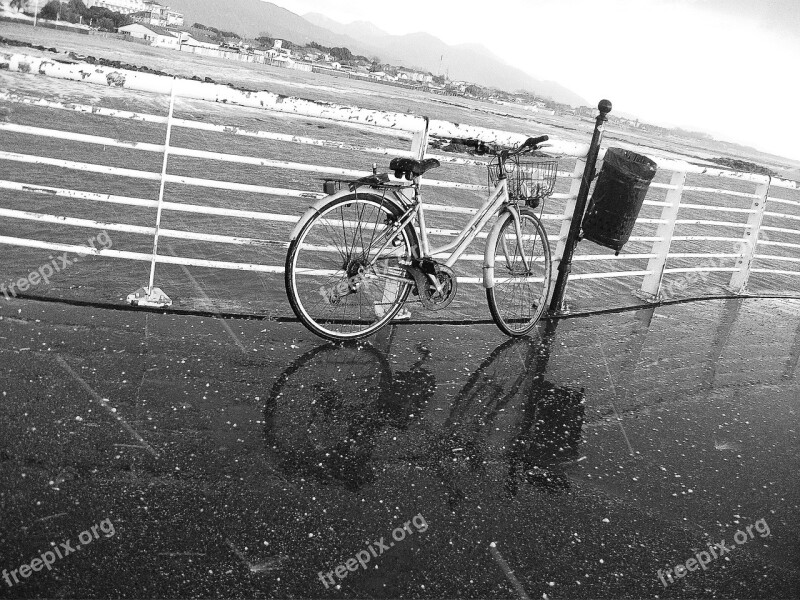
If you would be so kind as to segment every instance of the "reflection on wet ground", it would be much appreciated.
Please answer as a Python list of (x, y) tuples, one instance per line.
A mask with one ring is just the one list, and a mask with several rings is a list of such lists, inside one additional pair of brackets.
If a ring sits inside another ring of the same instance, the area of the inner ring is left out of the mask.
[[(374, 480), (376, 466), (372, 459), (378, 440), (388, 431), (401, 433), (401, 441), (390, 445), (389, 454), (433, 469), (445, 484), (451, 508), (462, 495), (453, 479), (460, 466), (474, 474), (490, 462), (508, 465), (507, 493), (516, 495), (520, 478), (547, 487), (569, 487), (561, 465), (576, 461), (584, 417), (584, 390), (555, 385), (544, 378), (557, 323), (550, 321), (542, 338), (509, 339), (494, 349), (484, 361), (464, 379), (463, 387), (450, 396), (450, 405), (445, 418), (425, 419), (426, 407), (436, 395), (436, 365), (425, 366), (432, 352), (422, 342), (416, 346), (417, 360), (406, 370), (394, 372), (385, 352), (373, 345), (319, 345), (298, 358), (282, 373), (271, 390), (265, 409), (265, 433), (268, 444), (280, 455), (280, 469), (288, 476), (309, 475), (324, 484), (337, 482), (353, 492)], [(414, 436), (413, 451), (402, 438), (409, 435), (410, 427)], [(390, 331), (386, 345), (390, 348), (397, 331)]]
[[(609, 315), (544, 322), (532, 338), (507, 339), (491, 326), (393, 326), (361, 346), (322, 343), (296, 324), (121, 312), (19, 300), (0, 305), (0, 394), (1, 569), (18, 572), (0, 586), (7, 596), (467, 597), (744, 597), (787, 598), (800, 596), (798, 390), (800, 301), (735, 300), (694, 303)], [(36, 572), (19, 567), (107, 518), (117, 531)], [(731, 551), (711, 558), (711, 550), (723, 540)]]

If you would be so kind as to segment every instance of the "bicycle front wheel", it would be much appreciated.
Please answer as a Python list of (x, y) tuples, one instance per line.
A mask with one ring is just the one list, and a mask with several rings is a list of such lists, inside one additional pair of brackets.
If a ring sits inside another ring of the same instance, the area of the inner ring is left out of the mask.
[(285, 279), (288, 298), (295, 314), (311, 331), (324, 338), (332, 340), (353, 340), (371, 335), (392, 319), (408, 297), (412, 283), (399, 261), (409, 261), (417, 244), (416, 232), (410, 224), (398, 231), (396, 224), (402, 214), (402, 209), (390, 200), (375, 194), (355, 193), (334, 199), (308, 221), (290, 245), (286, 262)]
[(532, 210), (526, 208), (518, 211), (520, 230), (518, 234), (512, 213), (508, 210), (501, 216), (487, 243), (491, 244), (488, 258), (494, 266), (493, 282), (486, 289), (487, 299), (492, 316), (498, 327), (509, 336), (522, 336), (531, 331), (544, 312), (550, 289), (551, 275), (551, 257), (549, 243), (543, 225)]

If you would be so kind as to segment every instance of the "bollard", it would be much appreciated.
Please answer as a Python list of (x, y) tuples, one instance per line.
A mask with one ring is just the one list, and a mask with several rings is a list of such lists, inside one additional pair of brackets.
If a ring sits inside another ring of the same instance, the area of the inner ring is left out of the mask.
[(571, 266), (575, 248), (577, 244), (583, 218), (586, 208), (590, 186), (595, 174), (596, 164), (604, 129), (604, 124), (607, 120), (607, 114), (612, 110), (612, 103), (606, 99), (599, 101), (598, 108), (600, 113), (596, 119), (596, 125), (587, 156), (586, 163), (570, 227), (562, 256), (558, 268), (558, 273), (549, 310), (550, 314), (564, 313), (563, 299)]

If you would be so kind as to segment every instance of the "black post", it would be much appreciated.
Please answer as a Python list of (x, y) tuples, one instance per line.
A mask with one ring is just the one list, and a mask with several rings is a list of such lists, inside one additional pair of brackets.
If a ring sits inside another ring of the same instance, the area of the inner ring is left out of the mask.
[(591, 183), (595, 175), (595, 168), (604, 130), (603, 124), (607, 121), (607, 115), (612, 109), (611, 101), (603, 99), (599, 102), (598, 107), (600, 113), (596, 119), (596, 124), (593, 136), (586, 159), (586, 163), (576, 202), (575, 208), (566, 242), (563, 256), (559, 264), (557, 278), (550, 306), (550, 314), (562, 312), (563, 299), (569, 274), (571, 270), (572, 260), (577, 243), (586, 206)]

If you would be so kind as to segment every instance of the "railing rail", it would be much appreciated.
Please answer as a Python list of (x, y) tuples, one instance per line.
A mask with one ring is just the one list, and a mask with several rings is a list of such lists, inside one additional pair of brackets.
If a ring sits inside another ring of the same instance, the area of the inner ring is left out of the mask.
[[(652, 302), (662, 297), (665, 275), (696, 273), (732, 273), (728, 286), (735, 293), (743, 293), (751, 273), (787, 276), (800, 275), (798, 270), (779, 268), (775, 264), (800, 262), (798, 257), (759, 253), (760, 245), (795, 250), (800, 244), (779, 240), (766, 239), (766, 235), (800, 235), (800, 216), (766, 209), (766, 203), (796, 208), (800, 202), (770, 195), (772, 189), (798, 190), (799, 184), (754, 174), (701, 166), (656, 156), (659, 171), (672, 171), (670, 183), (654, 182), (650, 189), (667, 194), (663, 200), (654, 199), (651, 191), (644, 206), (661, 209), (660, 215), (640, 216), (630, 242), (652, 245), (650, 250), (619, 254), (592, 253), (575, 256), (574, 260), (584, 265), (647, 260), (646, 267), (632, 270), (596, 270), (571, 274), (571, 280), (642, 278), (639, 294)], [(0, 91), (0, 101), (80, 114), (170, 127), (373, 156), (430, 156), (450, 165), (486, 169), (486, 160), (430, 151), (425, 133), (438, 137), (473, 137), (510, 144), (525, 140), (525, 135), (438, 120), (428, 122), (422, 117), (291, 99), (267, 92), (247, 92), (213, 84), (176, 79), (174, 96), (262, 109), (282, 119), (305, 119), (406, 141), (411, 147), (399, 148), (257, 130), (104, 107), (59, 102)], [(326, 165), (210, 151), (170, 143), (158, 144), (10, 122), (0, 122), (0, 131), (38, 139), (165, 155), (163, 172), (114, 166), (24, 152), (0, 151), (1, 164), (37, 165), (159, 183), (162, 192), (166, 183), (212, 190), (229, 190), (279, 198), (312, 200), (325, 196), (319, 191), (170, 174), (165, 156), (216, 162), (345, 178), (365, 176), (369, 171)], [(0, 177), (0, 189), (20, 194), (31, 193), (76, 200), (275, 223), (295, 223), (299, 216), (282, 212), (240, 209), (100, 193)], [(229, 245), (286, 248), (286, 238), (265, 239), (149, 226), (135, 225), (0, 207), (0, 218), (118, 232)], [(65, 65), (37, 57), (0, 54), (11, 70), (166, 94), (171, 91), (172, 79), (145, 73), (132, 73), (106, 68), (81, 69), (81, 65)], [(0, 244), (102, 256), (130, 260), (279, 274), (283, 264), (260, 264), (158, 254), (156, 246), (152, 254), (93, 248), (0, 235)], [(572, 179), (569, 191), (553, 194), (554, 206), (563, 201), (563, 211), (543, 213), (544, 222), (560, 223), (560, 232), (551, 234), (556, 266), (562, 254), (589, 145), (554, 140), (549, 151), (576, 161), (573, 171), (559, 171), (561, 179)], [(428, 190), (484, 192), (486, 185), (428, 177), (422, 181)], [(752, 192), (686, 183), (688, 176), (753, 185)], [(474, 208), (426, 201), (426, 210), (438, 213), (475, 214)], [(717, 206), (707, 202), (718, 195), (734, 201), (749, 200), (749, 206)], [(430, 227), (430, 234), (452, 238), (459, 231), (451, 227)], [(671, 260), (714, 259), (708, 264), (671, 266)], [(675, 248), (675, 244), (704, 242), (704, 252)], [(747, 221), (710, 219), (716, 213), (746, 217)], [(458, 277), (462, 283), (481, 283), (479, 275)], [(715, 245), (734, 244), (736, 252), (715, 251)], [(683, 201), (686, 194), (703, 195), (705, 202)], [(469, 263), (479, 263), (483, 257), (476, 253), (465, 256)], [(715, 229), (737, 231), (738, 237), (718, 233)], [(703, 226), (704, 232), (683, 230)], [(731, 267), (717, 263), (730, 260)]]

